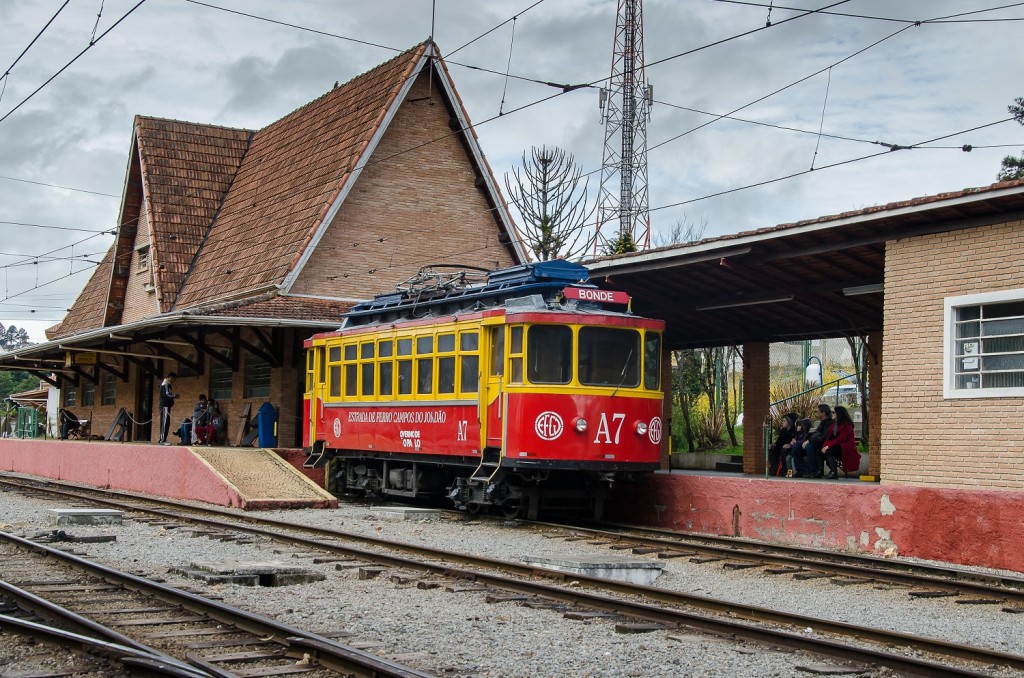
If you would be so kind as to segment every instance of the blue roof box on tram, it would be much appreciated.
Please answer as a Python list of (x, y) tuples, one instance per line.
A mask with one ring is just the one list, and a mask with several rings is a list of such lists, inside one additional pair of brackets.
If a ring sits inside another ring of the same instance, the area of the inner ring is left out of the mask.
[(499, 286), (545, 282), (570, 284), (579, 283), (586, 283), (589, 279), (589, 272), (587, 268), (579, 264), (564, 260), (551, 260), (539, 262), (524, 264), (491, 272), (488, 276), (488, 286)]

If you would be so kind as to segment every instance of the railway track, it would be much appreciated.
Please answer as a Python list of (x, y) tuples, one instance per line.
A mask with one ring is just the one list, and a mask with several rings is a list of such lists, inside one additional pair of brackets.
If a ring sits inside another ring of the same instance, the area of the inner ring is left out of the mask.
[(1002, 605), (1008, 613), (1020, 613), (1024, 604), (1024, 577), (977, 572), (931, 564), (891, 560), (864, 555), (843, 553), (805, 547), (770, 544), (737, 538), (687, 534), (616, 524), (592, 527), (540, 522), (523, 522), (536, 529), (561, 531), (569, 540), (586, 540), (590, 544), (606, 546), (613, 550), (666, 558), (696, 558), (698, 562), (735, 569), (766, 567), (769, 574), (790, 575), (801, 578), (842, 577), (845, 585), (886, 583), (910, 588), (910, 595), (924, 597), (961, 596), (957, 603)]
[(392, 569), (392, 578), (408, 582), (418, 577), (422, 588), (438, 586), (437, 580), (469, 582), (491, 600), (547, 601), (594, 611), (612, 618), (694, 628), (709, 632), (813, 653), (872, 666), (883, 666), (912, 675), (988, 675), (994, 665), (1024, 671), (1024, 656), (879, 629), (848, 624), (653, 587), (560, 573), (514, 562), (443, 551), (344, 532), (267, 519), (211, 507), (199, 507), (166, 500), (80, 487), (62, 489), (7, 479), (4, 485), (127, 510), (144, 512), (162, 519), (202, 525), (208, 528), (260, 535), (316, 552), (324, 552)]
[(7, 630), (77, 647), (118, 659), (131, 672), (152, 672), (189, 678), (216, 676), (259, 676), (307, 674), (312, 678), (334, 675), (407, 678), (424, 678), (426, 674), (323, 637), (220, 602), (85, 559), (77, 555), (0, 531), (0, 556), (4, 563), (0, 593), (23, 609), (53, 622), (53, 626), (27, 622), (9, 617), (0, 619), (0, 625)]

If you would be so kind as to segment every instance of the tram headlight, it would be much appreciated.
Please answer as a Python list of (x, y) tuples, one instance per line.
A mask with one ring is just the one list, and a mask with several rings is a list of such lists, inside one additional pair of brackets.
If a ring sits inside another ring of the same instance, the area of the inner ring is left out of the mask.
[(588, 428), (588, 424), (586, 420), (582, 417), (578, 417), (575, 421), (574, 425), (575, 429), (578, 433), (585, 433)]
[(648, 424), (642, 421), (638, 421), (635, 425), (635, 430), (637, 434), (641, 436), (646, 435), (648, 431)]

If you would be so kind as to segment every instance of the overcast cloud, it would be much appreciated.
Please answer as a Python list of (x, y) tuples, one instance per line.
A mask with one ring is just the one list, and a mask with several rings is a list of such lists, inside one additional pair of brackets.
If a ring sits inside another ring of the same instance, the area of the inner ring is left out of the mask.
[[(1013, 121), (950, 137), (934, 144), (950, 148), (900, 151), (713, 198), (706, 196), (810, 169), (884, 151), (871, 140), (907, 146), (1008, 118), (1007, 105), (1022, 95), (1024, 5), (961, 17), (973, 22), (925, 23), (908, 29), (844, 63), (736, 114), (746, 119), (815, 132), (810, 135), (724, 119), (650, 151), (649, 176), (652, 231), (665, 232), (681, 219), (706, 224), (709, 237), (994, 182), (1002, 156), (1024, 152), (1024, 130)], [(394, 51), (280, 26), (180, 0), (149, 0), (49, 85), (0, 124), (0, 221), (99, 231), (115, 226), (135, 114), (257, 129), (394, 55)], [(647, 131), (650, 148), (710, 120), (671, 105), (724, 114), (828, 66), (909, 25), (896, 21), (816, 14), (780, 24), (797, 13), (774, 7), (770, 29), (648, 68), (656, 99)], [(557, 145), (572, 153), (585, 172), (600, 168), (603, 142), (595, 89), (581, 89), (517, 111), (560, 90), (467, 68), (463, 64), (505, 72), (512, 30), (511, 22), (448, 58), (450, 70), (499, 181), (531, 145)], [(445, 55), (516, 14), (511, 74), (558, 83), (587, 83), (609, 76), (616, 0), (547, 0), (524, 12), (534, 0), (436, 0), (435, 37)], [(59, 321), (113, 238), (109, 235), (2, 223), (0, 322), (26, 327), (35, 341), (44, 340), (42, 329)], [(403, 50), (423, 40), (432, 32), (430, 0), (211, 0), (211, 4)], [(765, 25), (768, 8), (704, 0), (647, 0), (644, 7), (646, 61), (650, 63)], [(72, 0), (1, 84), (0, 118), (89, 44), (101, 0)], [(64, 0), (0, 0), (0, 69), (6, 69), (58, 9)], [(903, 1), (850, 0), (831, 11), (906, 20), (925, 20), (1008, 4), (978, 0)], [(96, 35), (102, 34), (138, 0), (105, 0)], [(109, 196), (38, 186), (25, 180), (104, 193)], [(832, 3), (790, 0), (789, 6), (820, 8)], [(850, 141), (816, 136), (820, 125), (824, 133), (862, 140)], [(504, 116), (497, 117), (505, 89)]]

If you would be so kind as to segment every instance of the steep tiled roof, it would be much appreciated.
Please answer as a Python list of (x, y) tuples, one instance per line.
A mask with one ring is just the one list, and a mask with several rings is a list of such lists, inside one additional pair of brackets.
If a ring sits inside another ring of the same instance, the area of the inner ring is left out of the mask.
[(85, 330), (103, 326), (103, 321), (107, 303), (107, 293), (111, 272), (111, 264), (114, 254), (114, 244), (97, 267), (62, 322), (46, 329), (46, 335), (50, 340), (72, 335)]
[(162, 313), (170, 310), (191, 264), (210, 228), (245, 154), (252, 133), (247, 130), (229, 128), (136, 116), (136, 131), (151, 219), (150, 224), (153, 240), (154, 279), (159, 288)]
[(319, 322), (337, 322), (339, 326), (342, 321), (340, 314), (353, 308), (354, 303), (299, 297), (284, 297), (273, 295), (264, 295), (237, 302), (217, 305), (207, 308), (200, 308), (195, 311), (200, 314), (222, 317), (257, 318), (271, 318)]
[(423, 43), (330, 92), (256, 133), (222, 208), (175, 305), (179, 309), (280, 283), (297, 261), (347, 179), (427, 47)]

